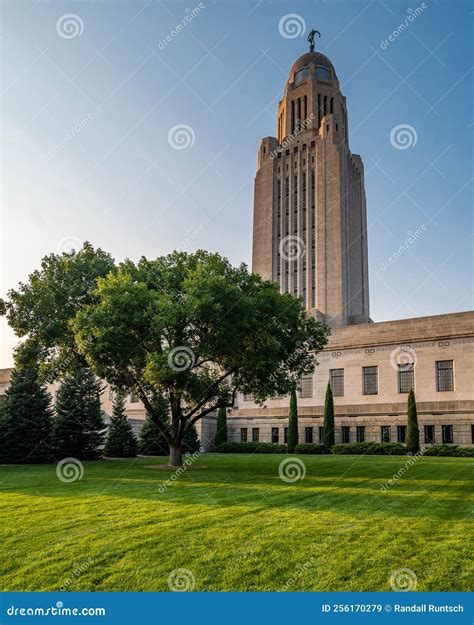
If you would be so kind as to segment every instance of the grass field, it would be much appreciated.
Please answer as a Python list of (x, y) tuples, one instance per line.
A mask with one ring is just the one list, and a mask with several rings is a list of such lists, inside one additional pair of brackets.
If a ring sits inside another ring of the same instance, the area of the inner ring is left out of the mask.
[(2, 553), (0, 560), (2, 590), (147, 591), (167, 591), (169, 573), (178, 568), (188, 569), (195, 581), (194, 590), (222, 590), (375, 591), (390, 590), (390, 573), (408, 567), (417, 577), (416, 591), (467, 591), (473, 575), (469, 525), (472, 460), (459, 458), (421, 458), (384, 494), (379, 487), (407, 463), (404, 457), (300, 456), (306, 467), (306, 478), (290, 484), (279, 479), (278, 468), (284, 456), (205, 454), (167, 488), (160, 487), (174, 471), (148, 468), (150, 464), (166, 462), (164, 458), (85, 462), (83, 479), (65, 484), (56, 477), (56, 465), (0, 467)]

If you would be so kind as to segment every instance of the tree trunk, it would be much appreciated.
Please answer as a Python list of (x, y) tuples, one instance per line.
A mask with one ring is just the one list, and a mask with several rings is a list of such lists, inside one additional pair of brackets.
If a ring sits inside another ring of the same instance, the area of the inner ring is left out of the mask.
[(182, 443), (176, 443), (170, 446), (169, 465), (175, 467), (182, 467)]

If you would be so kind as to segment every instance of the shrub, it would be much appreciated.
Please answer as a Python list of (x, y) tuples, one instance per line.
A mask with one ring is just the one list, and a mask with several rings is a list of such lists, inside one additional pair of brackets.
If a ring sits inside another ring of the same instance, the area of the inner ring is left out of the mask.
[(295, 453), (300, 454), (329, 454), (332, 452), (328, 448), (323, 445), (319, 444), (298, 444), (295, 448)]
[(228, 442), (226, 443), (222, 443), (216, 447), (216, 451), (220, 453), (251, 453), (274, 454), (286, 453), (287, 449), (285, 445), (261, 442)]
[(423, 452), (425, 456), (435, 456), (458, 457), (474, 457), (474, 448), (465, 448), (452, 445), (435, 445), (425, 449)]
[(366, 454), (371, 455), (406, 455), (407, 451), (406, 447), (400, 443), (388, 443), (366, 442), (356, 443), (334, 445), (331, 449), (333, 454), (351, 454), (362, 455)]

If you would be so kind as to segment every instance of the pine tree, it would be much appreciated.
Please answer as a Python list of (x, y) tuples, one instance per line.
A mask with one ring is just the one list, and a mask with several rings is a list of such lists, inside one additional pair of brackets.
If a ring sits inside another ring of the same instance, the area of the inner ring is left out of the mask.
[(289, 415), (288, 430), (288, 451), (292, 454), (294, 451), (297, 444), (298, 446), (298, 420), (297, 403), (296, 390), (297, 389), (293, 388), (290, 395)]
[[(139, 437), (139, 453), (143, 455), (150, 455), (165, 456), (169, 455), (169, 446), (160, 430), (149, 414), (147, 414), (141, 431)], [(156, 411), (164, 423), (168, 423), (168, 414), (169, 412), (168, 403), (165, 398), (159, 395), (155, 399), (153, 403)]]
[(322, 442), (327, 448), (331, 448), (335, 443), (335, 434), (334, 411), (334, 404), (332, 392), (330, 384), (328, 383), (326, 392), (324, 413), (323, 432), (323, 438)]
[(417, 411), (415, 397), (413, 389), (411, 389), (408, 396), (407, 413), (407, 427), (406, 444), (407, 450), (413, 454), (420, 452), (419, 434), (419, 430), (417, 416)]
[(221, 406), (218, 410), (217, 422), (214, 443), (215, 446), (227, 442), (227, 410), (225, 406)]
[(32, 354), (28, 346), (24, 345), (17, 349), (15, 356), (15, 366), (10, 379), (10, 385), (5, 394), (0, 419), (0, 463), (16, 463), (20, 464), (49, 462), (53, 460), (52, 417), (51, 398), (44, 385), (40, 382), (38, 365), (31, 358)]
[(200, 450), (201, 444), (197, 432), (195, 425), (191, 422), (188, 422), (185, 427), (183, 438), (183, 453), (188, 453), (192, 454)]
[(54, 422), (54, 427), (56, 454), (59, 458), (71, 457), (82, 459), (93, 459), (101, 456), (101, 447), (103, 443), (105, 424), (103, 420), (100, 403), (101, 385), (91, 370), (87, 368), (82, 368), (75, 371), (64, 378), (59, 387), (56, 402), (56, 416)]
[(114, 457), (135, 457), (137, 454), (137, 440), (135, 436), (130, 422), (125, 412), (125, 400), (123, 392), (119, 391), (115, 394), (113, 405), (113, 412), (109, 427), (106, 441), (104, 449), (104, 455)]

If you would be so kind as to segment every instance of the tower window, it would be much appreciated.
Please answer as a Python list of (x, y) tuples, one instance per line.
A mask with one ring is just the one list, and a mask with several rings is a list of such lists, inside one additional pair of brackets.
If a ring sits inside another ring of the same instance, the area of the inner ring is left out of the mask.
[(317, 78), (321, 80), (325, 80), (329, 81), (330, 79), (330, 72), (328, 68), (323, 66), (316, 66), (315, 73)]

